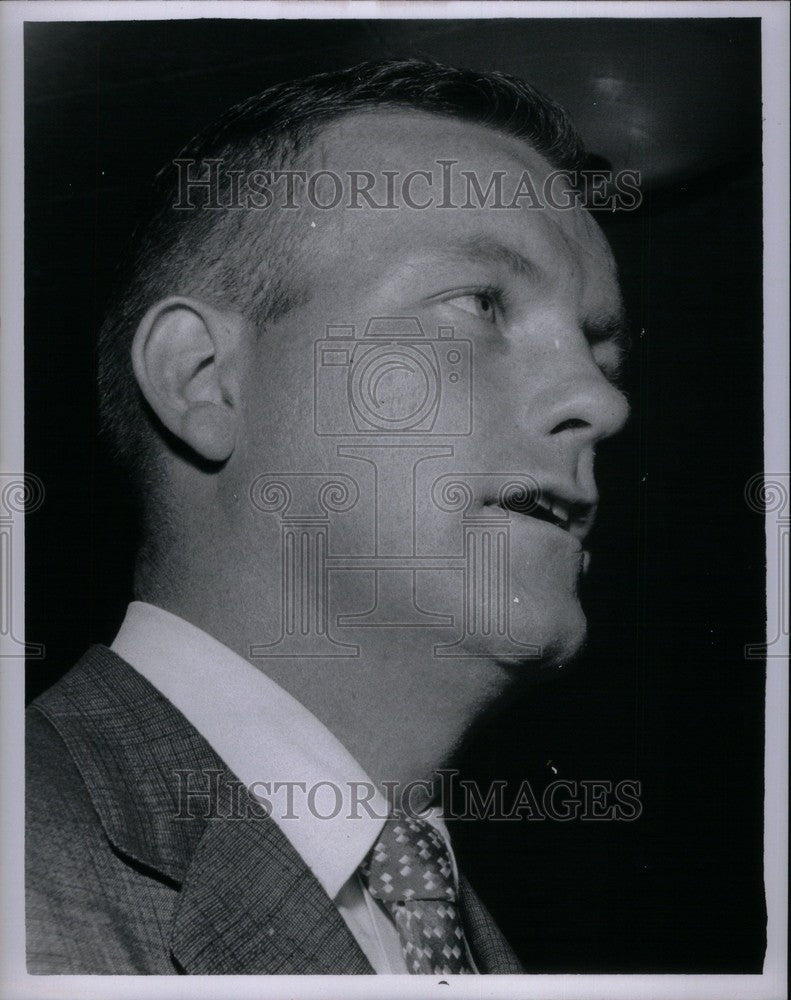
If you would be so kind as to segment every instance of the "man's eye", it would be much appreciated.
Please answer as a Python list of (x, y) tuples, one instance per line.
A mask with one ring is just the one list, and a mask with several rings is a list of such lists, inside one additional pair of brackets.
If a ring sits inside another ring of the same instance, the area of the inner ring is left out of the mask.
[(488, 323), (494, 324), (497, 319), (497, 307), (494, 296), (488, 293), (476, 293), (457, 297), (453, 301), (454, 305)]

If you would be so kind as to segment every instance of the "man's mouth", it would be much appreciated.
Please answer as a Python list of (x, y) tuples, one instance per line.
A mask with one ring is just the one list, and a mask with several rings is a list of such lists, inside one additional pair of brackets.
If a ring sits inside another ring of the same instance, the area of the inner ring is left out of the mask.
[(499, 499), (498, 506), (510, 513), (532, 518), (554, 526), (568, 533), (581, 541), (585, 538), (592, 528), (596, 511), (596, 501), (588, 501), (577, 498), (564, 497), (558, 493), (542, 488), (538, 493), (530, 497), (529, 502), (525, 502), (524, 496), (512, 499), (507, 495)]

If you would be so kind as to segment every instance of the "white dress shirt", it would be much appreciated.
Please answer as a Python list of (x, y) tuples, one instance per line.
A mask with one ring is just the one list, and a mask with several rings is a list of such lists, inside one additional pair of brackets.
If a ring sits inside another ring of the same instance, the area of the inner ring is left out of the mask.
[[(111, 648), (152, 684), (185, 716), (239, 780), (270, 807), (270, 815), (333, 901), (376, 973), (407, 973), (399, 938), (390, 914), (364, 888), (357, 870), (373, 845), (388, 814), (387, 801), (349, 752), (313, 714), (261, 671), (199, 628), (156, 606), (133, 601)], [(443, 834), (456, 872), (456, 865), (447, 831), (437, 809), (430, 809), (420, 815)]]

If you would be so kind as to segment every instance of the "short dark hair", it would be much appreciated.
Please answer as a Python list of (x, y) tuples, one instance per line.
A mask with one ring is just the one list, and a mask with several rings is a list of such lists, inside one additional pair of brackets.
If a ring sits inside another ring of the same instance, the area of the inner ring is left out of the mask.
[[(203, 296), (215, 305), (234, 308), (260, 328), (288, 309), (300, 291), (289, 286), (288, 276), (302, 240), (281, 227), (279, 238), (272, 239), (278, 213), (240, 210), (178, 211), (177, 171), (172, 160), (158, 174), (154, 187), (151, 210), (136, 232), (98, 340), (98, 383), (101, 427), (112, 451), (140, 487), (150, 487), (155, 477), (155, 446), (158, 423), (142, 398), (131, 367), (130, 348), (135, 329), (145, 311), (158, 300), (172, 294)], [(432, 113), (494, 127), (527, 142), (556, 168), (575, 169), (583, 159), (582, 143), (563, 109), (523, 81), (498, 72), (484, 73), (412, 59), (362, 63), (344, 70), (318, 74), (273, 86), (235, 106), (187, 144), (174, 160), (222, 160), (225, 170), (241, 170), (244, 176), (266, 164), (267, 169), (287, 169), (325, 125), (357, 110), (408, 109)]]

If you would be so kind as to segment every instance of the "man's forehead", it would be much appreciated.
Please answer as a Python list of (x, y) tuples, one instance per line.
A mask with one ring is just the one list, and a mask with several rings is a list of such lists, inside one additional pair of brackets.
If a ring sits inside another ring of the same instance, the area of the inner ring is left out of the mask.
[(324, 167), (359, 171), (391, 168), (405, 170), (428, 169), (427, 163), (447, 159), (454, 159), (473, 168), (476, 163), (492, 167), (495, 159), (499, 166), (493, 169), (513, 170), (530, 169), (537, 177), (546, 175), (553, 169), (543, 155), (525, 141), (496, 127), (449, 115), (406, 108), (373, 108), (348, 113), (324, 127), (313, 143)]
[[(371, 277), (428, 247), (474, 246), (476, 239), (485, 250), (496, 242), (506, 249), (498, 257), (505, 262), (509, 246), (516, 253), (562, 279), (597, 288), (607, 299), (618, 294), (614, 263), (608, 244), (592, 216), (583, 208), (525, 207), (524, 199), (507, 208), (491, 207), (492, 190), (486, 193), (494, 175), (500, 173), (509, 199), (525, 174), (539, 191), (554, 169), (545, 158), (525, 141), (479, 123), (404, 108), (357, 111), (325, 126), (312, 143), (303, 164), (307, 171), (333, 173), (343, 185), (343, 196), (333, 209), (310, 208), (315, 250), (325, 250), (312, 258), (314, 272), (332, 270), (344, 259), (359, 275)], [(353, 197), (351, 176), (369, 174), (374, 184), (371, 200), (380, 203), (385, 199), (387, 173), (395, 178), (392, 184), (395, 202), (391, 208), (373, 207), (364, 196)], [(405, 189), (422, 205), (418, 209), (403, 202)]]
[[(479, 207), (499, 214), (505, 223), (541, 215), (562, 233), (565, 243), (583, 242), (588, 252), (609, 256), (608, 243), (590, 213), (581, 207), (564, 205), (563, 184), (569, 185), (567, 177), (552, 185), (552, 196), (559, 198), (560, 208), (547, 199), (548, 185), (554, 175), (567, 173), (554, 168), (545, 157), (527, 141), (489, 125), (445, 115), (404, 108), (385, 108), (352, 112), (329, 124), (317, 135), (312, 150), (319, 170), (334, 171), (348, 187), (350, 175), (369, 173), (381, 193), (387, 172), (397, 176), (391, 183), (396, 195), (395, 211), (402, 207), (409, 216), (429, 209), (416, 209), (399, 200), (409, 182), (409, 193), (420, 201), (429, 194), (430, 207), (448, 215), (458, 214), (447, 210), (451, 205), (470, 217)], [(353, 212), (372, 210), (362, 196), (356, 200)], [(507, 208), (494, 207), (499, 184)], [(526, 185), (535, 192), (540, 206), (536, 207)]]

